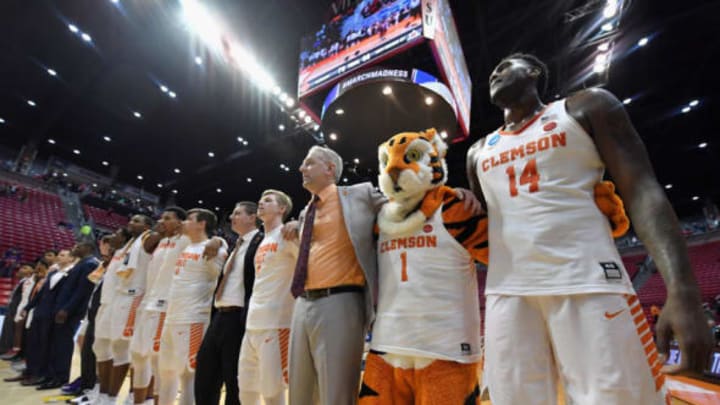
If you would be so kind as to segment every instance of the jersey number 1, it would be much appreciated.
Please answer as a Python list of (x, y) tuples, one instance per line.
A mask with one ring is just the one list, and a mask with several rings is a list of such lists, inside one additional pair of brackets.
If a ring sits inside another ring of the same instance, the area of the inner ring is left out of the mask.
[[(540, 177), (537, 171), (536, 159), (531, 159), (526, 164), (520, 176), (519, 182), (520, 186), (529, 184), (529, 192), (531, 193), (539, 191), (539, 179)], [(510, 196), (515, 198), (518, 194), (515, 167), (511, 165), (507, 167), (506, 172), (509, 178)]]

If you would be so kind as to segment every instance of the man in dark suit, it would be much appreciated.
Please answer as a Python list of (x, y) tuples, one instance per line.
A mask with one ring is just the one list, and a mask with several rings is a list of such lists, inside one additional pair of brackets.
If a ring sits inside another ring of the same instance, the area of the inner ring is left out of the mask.
[(21, 385), (40, 385), (50, 381), (47, 377), (50, 348), (50, 343), (49, 339), (54, 321), (55, 304), (60, 284), (64, 281), (66, 272), (73, 264), (74, 259), (71, 255), (69, 250), (65, 249), (58, 252), (56, 267), (48, 273), (40, 290), (30, 301), (25, 309), (29, 314), (32, 309), (30, 327), (28, 334), (28, 340), (26, 360), (27, 367), (25, 374), (28, 378), (22, 381)]
[(98, 259), (93, 256), (95, 248), (93, 242), (79, 242), (72, 248), (71, 255), (79, 261), (66, 273), (63, 281), (56, 287), (58, 290), (53, 311), (54, 324), (52, 326), (50, 342), (50, 354), (46, 376), (48, 381), (38, 386), (40, 390), (58, 388), (68, 382), (74, 344), (73, 336), (87, 310), (87, 305), (94, 286), (92, 282), (88, 279), (88, 275), (100, 265)]
[[(195, 381), (195, 400), (198, 405), (215, 405), (219, 403), (222, 384), (226, 387), (225, 405), (240, 405), (237, 378), (240, 347), (245, 330), (246, 311), (252, 291), (255, 275), (254, 258), (257, 248), (265, 235), (257, 227), (257, 203), (244, 201), (238, 203), (230, 217), (233, 231), (239, 235), (236, 246), (226, 262), (215, 292), (214, 307), (215, 311), (198, 353)], [(221, 246), (219, 242), (213, 241), (206, 249), (206, 255), (212, 255), (217, 251), (210, 249)]]

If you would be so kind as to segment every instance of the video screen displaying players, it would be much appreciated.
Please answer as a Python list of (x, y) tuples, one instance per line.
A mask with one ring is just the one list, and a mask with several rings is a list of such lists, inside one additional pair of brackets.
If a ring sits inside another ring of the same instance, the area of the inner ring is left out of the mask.
[(305, 37), (301, 41), (299, 82), (298, 91), (300, 98), (331, 80), (370, 63), (380, 57), (389, 53), (422, 37), (422, 17), (420, 0), (364, 0), (334, 17), (313, 34)]

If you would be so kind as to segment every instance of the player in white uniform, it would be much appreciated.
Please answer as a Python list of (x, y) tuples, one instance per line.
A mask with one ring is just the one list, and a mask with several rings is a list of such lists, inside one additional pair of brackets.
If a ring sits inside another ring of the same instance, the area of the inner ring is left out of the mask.
[(145, 402), (152, 386), (154, 396), (157, 396), (158, 356), (162, 331), (168, 304), (168, 295), (177, 260), (181, 253), (190, 243), (189, 237), (182, 234), (182, 223), (186, 218), (186, 212), (181, 207), (167, 207), (156, 224), (155, 231), (145, 241), (145, 251), (153, 252), (151, 261), (148, 267), (146, 292), (138, 312), (135, 330), (130, 344), (131, 360), (133, 370), (133, 386), (134, 400), (137, 405)]
[(188, 211), (187, 218), (183, 223), (183, 232), (191, 242), (182, 252), (177, 260), (174, 274), (169, 292), (167, 313), (162, 333), (159, 356), (159, 393), (158, 404), (163, 405), (175, 404), (179, 382), (182, 393), (180, 405), (189, 405), (194, 403), (194, 378), (197, 353), (210, 318), (213, 294), (220, 271), (227, 256), (227, 244), (223, 246), (215, 257), (211, 259), (205, 258), (205, 247), (210, 240), (208, 236), (213, 233), (217, 225), (217, 217), (210, 211), (198, 208)]
[(664, 354), (673, 331), (684, 353), (682, 367), (700, 370), (704, 364), (710, 337), (701, 315), (699, 294), (675, 215), (655, 177), (644, 148), (620, 102), (610, 93), (600, 89), (586, 90), (544, 106), (537, 91), (538, 78), (547, 77), (545, 65), (532, 55), (516, 54), (502, 60), (490, 77), (490, 98), (504, 112), (505, 126), (477, 142), (468, 152), (468, 175), (472, 189), (486, 201), (489, 220), (490, 261), (486, 290), (485, 376), (493, 405), (555, 404), (557, 373), (561, 378), (569, 401), (575, 404), (665, 404), (664, 376), (660, 371), (662, 364), (643, 314), (611, 236), (608, 222), (594, 204), (593, 189), (608, 168), (638, 233), (668, 284), (668, 299), (657, 327), (659, 351)]
[(115, 289), (111, 307), (110, 333), (113, 364), (109, 394), (109, 402), (114, 403), (130, 366), (130, 353), (129, 349), (130, 341), (134, 331), (136, 317), (145, 289), (147, 270), (151, 255), (145, 251), (143, 244), (152, 226), (152, 220), (144, 215), (134, 215), (127, 226), (128, 230), (133, 237), (124, 250), (123, 260), (115, 271)]
[(246, 332), (241, 345), (238, 367), (238, 380), (241, 403), (245, 405), (260, 405), (261, 397), (266, 405), (284, 405), (288, 380), (288, 349), (290, 326), (294, 301), (290, 291), (298, 250), (297, 245), (284, 239), (281, 233), (283, 221), (292, 210), (292, 202), (288, 194), (275, 190), (265, 190), (258, 204), (257, 216), (262, 220), (265, 233), (263, 240), (258, 247), (255, 257), (255, 283), (249, 305), (246, 326)]
[(112, 306), (117, 280), (117, 270), (122, 264), (126, 251), (129, 247), (130, 234), (126, 228), (121, 228), (111, 235), (110, 243), (114, 253), (102, 277), (102, 284), (100, 288), (100, 305), (95, 320), (95, 338), (92, 347), (96, 357), (99, 385), (100, 383), (98, 400), (100, 404), (106, 403), (109, 397), (112, 375), (113, 363), (110, 327), (113, 315)]

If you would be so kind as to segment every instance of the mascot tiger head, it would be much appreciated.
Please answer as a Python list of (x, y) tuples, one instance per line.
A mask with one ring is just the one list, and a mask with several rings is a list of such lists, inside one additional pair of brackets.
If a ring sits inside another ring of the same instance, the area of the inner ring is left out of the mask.
[(405, 205), (419, 202), (428, 190), (445, 184), (447, 177), (447, 169), (445, 161), (447, 146), (435, 129), (429, 129), (423, 132), (405, 132), (394, 135), (390, 139), (379, 146), (378, 154), (379, 164), (379, 186), (382, 192), (392, 201)]
[(400, 234), (413, 231), (423, 224), (426, 218), (425, 214), (420, 210), (422, 203), (429, 191), (436, 190), (444, 185), (447, 180), (447, 169), (445, 159), (447, 146), (435, 129), (429, 129), (422, 132), (405, 132), (394, 135), (390, 139), (379, 146), (378, 154), (379, 162), (379, 174), (378, 178), (380, 190), (388, 197), (389, 202), (383, 206), (378, 217), (378, 226), (385, 232), (392, 234)]

